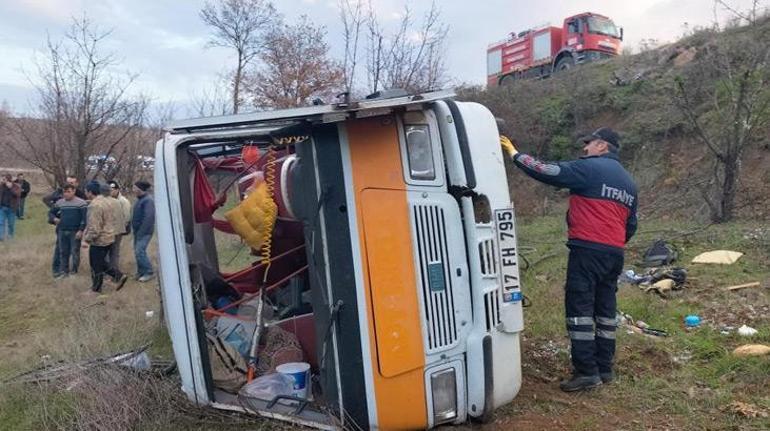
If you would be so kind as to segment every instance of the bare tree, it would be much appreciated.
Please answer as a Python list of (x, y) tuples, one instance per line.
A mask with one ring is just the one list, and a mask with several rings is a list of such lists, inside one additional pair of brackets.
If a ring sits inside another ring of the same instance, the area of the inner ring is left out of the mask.
[(258, 55), (263, 46), (264, 34), (278, 22), (279, 15), (272, 3), (268, 0), (218, 0), (207, 2), (200, 12), (201, 19), (214, 30), (208, 45), (235, 49), (236, 53), (236, 67), (231, 81), (232, 89), (232, 112), (237, 114), (242, 103), (241, 90), (246, 69)]
[[(229, 93), (228, 86), (230, 79), (223, 74), (219, 74), (218, 78), (210, 81), (207, 86), (201, 87), (194, 92), (191, 98), (191, 106), (188, 107), (186, 115), (191, 116), (205, 117), (227, 115), (232, 114), (232, 94)], [(241, 83), (242, 87), (241, 93), (245, 93), (246, 89), (242, 88), (245, 83)]]
[(306, 16), (302, 16), (297, 24), (292, 26), (277, 26), (266, 37), (266, 44), (261, 54), (262, 64), (249, 77), (248, 89), (257, 108), (285, 108), (308, 105), (316, 98), (331, 98), (344, 87), (344, 75), (341, 65), (329, 57), (329, 47), (325, 40), (325, 28), (312, 25)]
[(338, 5), (342, 26), (344, 45), (344, 56), (342, 65), (343, 69), (345, 84), (345, 91), (352, 94), (355, 83), (355, 73), (357, 69), (359, 58), (359, 45), (361, 36), (361, 32), (366, 19), (363, 0), (338, 0)]
[[(37, 119), (18, 120), (14, 122), (19, 139), (5, 141), (5, 145), (19, 157), (43, 171), (52, 184), (62, 184), (68, 172), (82, 181), (100, 175), (111, 165), (110, 158), (121, 153), (133, 134), (141, 128), (147, 103), (146, 97), (129, 97), (128, 92), (137, 75), (118, 75), (112, 70), (120, 63), (113, 54), (102, 52), (101, 47), (111, 33), (100, 30), (85, 16), (74, 21), (61, 42), (55, 42), (48, 38), (44, 56), (38, 63), (38, 77), (31, 79), (38, 92), (39, 100)], [(92, 170), (87, 170), (86, 161), (90, 155), (102, 155)]]
[[(697, 61), (693, 61), (681, 76), (676, 77), (674, 101), (698, 139), (712, 157), (712, 164), (707, 180), (701, 187), (701, 193), (710, 210), (711, 219), (715, 222), (727, 222), (733, 218), (743, 157), (746, 149), (765, 133), (770, 120), (770, 48), (765, 42), (770, 36), (766, 27), (754, 26), (754, 21), (749, 21), (756, 31), (749, 32), (744, 28), (733, 28), (731, 36), (716, 39), (702, 48)], [(754, 16), (750, 12), (745, 16)]]
[(763, 12), (760, 8), (761, 0), (752, 0), (752, 6), (747, 10), (741, 10), (730, 2), (725, 0), (715, 0), (714, 6), (715, 11), (718, 5), (727, 11), (734, 17), (751, 25), (755, 24), (758, 18)]
[(370, 5), (367, 27), (367, 70), (370, 89), (376, 91), (381, 88), (402, 88), (411, 92), (415, 92), (438, 88), (446, 83), (445, 42), (449, 27), (441, 21), (440, 10), (434, 1), (417, 29), (408, 5), (404, 7), (401, 21), (395, 33), (389, 36), (387, 35)]

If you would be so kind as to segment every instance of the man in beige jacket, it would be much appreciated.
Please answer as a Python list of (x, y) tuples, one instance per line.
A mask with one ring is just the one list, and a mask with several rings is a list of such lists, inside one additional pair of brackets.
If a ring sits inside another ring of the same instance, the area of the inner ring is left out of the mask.
[[(114, 180), (108, 182), (110, 197), (108, 198), (115, 214), (115, 239), (108, 253), (107, 258), (110, 268), (119, 273), (120, 273), (120, 251), (123, 237), (130, 233), (131, 207), (131, 203), (121, 194), (119, 184)], [(113, 281), (117, 283), (119, 280), (113, 278)]]
[(99, 293), (102, 289), (104, 274), (111, 276), (116, 282), (118, 290), (123, 287), (127, 279), (126, 275), (110, 267), (106, 260), (107, 255), (115, 239), (115, 208), (109, 200), (110, 190), (108, 186), (92, 181), (86, 187), (86, 195), (90, 202), (88, 209), (87, 224), (83, 236), (83, 240), (90, 244), (89, 253), (89, 260), (91, 268), (92, 280), (91, 291)]

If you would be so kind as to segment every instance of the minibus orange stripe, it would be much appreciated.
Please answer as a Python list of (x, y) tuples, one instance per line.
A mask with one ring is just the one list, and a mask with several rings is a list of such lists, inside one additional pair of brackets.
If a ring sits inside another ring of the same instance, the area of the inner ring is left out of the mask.
[[(375, 117), (351, 121), (346, 124), (351, 157), (358, 224), (368, 317), (370, 340), (370, 356), (362, 359), (373, 361), (375, 394), (379, 429), (423, 429), (428, 426), (424, 378), (424, 353), (413, 257), (413, 249), (406, 191), (403, 175), (396, 123), (394, 117)], [(369, 267), (369, 261), (376, 262), (376, 267)]]

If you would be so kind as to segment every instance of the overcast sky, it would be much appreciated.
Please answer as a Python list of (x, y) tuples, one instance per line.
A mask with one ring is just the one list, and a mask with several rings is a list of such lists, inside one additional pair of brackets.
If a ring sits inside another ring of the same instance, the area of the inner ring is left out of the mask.
[[(0, 0), (0, 101), (6, 101), (15, 112), (29, 112), (34, 95), (28, 76), (34, 77), (34, 58), (41, 53), (48, 33), (54, 39), (59, 39), (74, 17), (85, 13), (103, 29), (114, 29), (106, 48), (117, 53), (123, 69), (140, 75), (133, 91), (149, 94), (158, 102), (172, 101), (183, 106), (188, 103), (191, 96), (211, 87), (219, 75), (232, 66), (232, 55), (223, 48), (204, 48), (209, 32), (197, 16), (204, 0)], [(448, 70), (455, 82), (481, 83), (485, 81), (485, 52), (487, 44), (505, 38), (508, 33), (547, 23), (558, 25), (569, 15), (589, 11), (607, 15), (625, 29), (626, 45), (637, 46), (642, 39), (656, 39), (662, 42), (674, 40), (684, 32), (686, 22), (690, 27), (710, 24), (714, 18), (714, 0), (472, 0), (437, 0), (444, 20), (450, 27), (447, 48)], [(306, 13), (313, 21), (326, 27), (333, 55), (340, 55), (341, 45), (337, 0), (273, 0), (276, 7), (291, 21)], [(396, 23), (405, 0), (372, 0), (382, 20)], [(418, 16), (430, 5), (430, 0), (410, 0), (409, 5)], [(746, 8), (752, 0), (727, 0), (738, 8)], [(717, 9), (719, 19), (728, 17), (726, 10)], [(760, 0), (766, 6), (770, 0)]]

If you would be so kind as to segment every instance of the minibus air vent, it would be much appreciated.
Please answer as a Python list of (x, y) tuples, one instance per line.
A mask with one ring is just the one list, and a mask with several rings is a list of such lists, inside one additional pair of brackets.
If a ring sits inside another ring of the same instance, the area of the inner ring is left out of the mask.
[(497, 277), (497, 256), (494, 239), (486, 239), (488, 240), (481, 241), (478, 246), (481, 270), (482, 275), (486, 277)]
[(497, 327), (500, 322), (500, 312), (499, 314), (500, 299), (499, 288), (489, 292), (484, 295), (484, 302), (486, 318), (486, 327), (487, 331), (491, 331), (492, 329)]
[(457, 341), (458, 333), (456, 326), (452, 276), (449, 264), (449, 252), (447, 244), (446, 223), (444, 210), (439, 205), (412, 205), (419, 258), (420, 282), (425, 314), (429, 353), (450, 347)]

